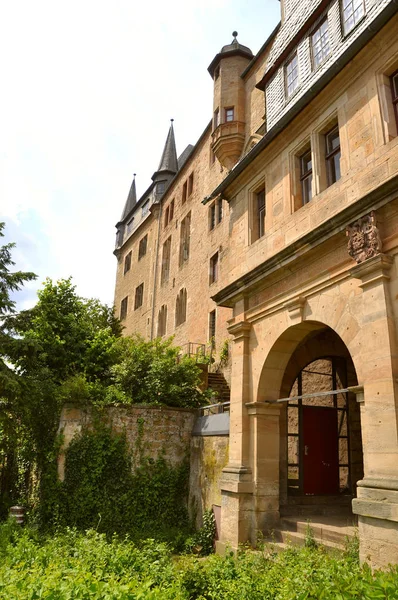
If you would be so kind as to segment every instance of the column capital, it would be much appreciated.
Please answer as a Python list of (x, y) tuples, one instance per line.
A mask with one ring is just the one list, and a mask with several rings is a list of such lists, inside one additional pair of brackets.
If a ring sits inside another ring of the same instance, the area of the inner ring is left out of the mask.
[(252, 326), (250, 322), (246, 321), (239, 321), (236, 323), (231, 324), (228, 328), (228, 332), (234, 337), (234, 341), (238, 341), (244, 338), (249, 338), (251, 329)]
[(245, 405), (247, 408), (249, 416), (280, 416), (281, 403), (273, 402), (264, 402), (254, 402), (246, 403)]
[(363, 289), (374, 284), (390, 279), (390, 275), (389, 272), (393, 263), (393, 258), (385, 254), (381, 253), (357, 265), (350, 270), (350, 275), (354, 278), (360, 279), (363, 282), (359, 285)]

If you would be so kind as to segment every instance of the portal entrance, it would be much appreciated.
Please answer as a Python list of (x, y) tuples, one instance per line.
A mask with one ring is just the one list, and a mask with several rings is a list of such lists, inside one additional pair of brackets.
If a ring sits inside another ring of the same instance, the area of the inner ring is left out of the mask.
[(355, 426), (355, 422), (359, 417), (359, 412), (354, 399), (351, 403), (351, 420), (349, 392), (337, 391), (347, 389), (347, 369), (346, 360), (342, 357), (326, 357), (312, 362), (300, 371), (292, 387), (287, 404), (287, 440), (288, 494), (293, 495), (302, 495), (306, 496), (351, 494), (353, 486), (351, 474), (350, 441), (360, 450), (361, 443), (350, 430), (350, 419), (354, 428), (360, 436), (360, 428)]

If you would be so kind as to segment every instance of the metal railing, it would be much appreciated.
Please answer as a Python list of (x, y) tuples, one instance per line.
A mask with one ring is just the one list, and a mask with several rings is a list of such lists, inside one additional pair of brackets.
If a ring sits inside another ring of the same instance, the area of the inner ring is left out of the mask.
[(206, 344), (200, 343), (189, 342), (182, 345), (181, 348), (181, 355), (186, 355), (195, 358), (197, 362), (207, 362), (211, 361), (212, 353), (213, 349), (208, 347)]
[(199, 412), (199, 416), (207, 416), (229, 412), (230, 408), (230, 402), (225, 402), (221, 403), (220, 401), (220, 403), (209, 405), (204, 406), (199, 408), (198, 410)]

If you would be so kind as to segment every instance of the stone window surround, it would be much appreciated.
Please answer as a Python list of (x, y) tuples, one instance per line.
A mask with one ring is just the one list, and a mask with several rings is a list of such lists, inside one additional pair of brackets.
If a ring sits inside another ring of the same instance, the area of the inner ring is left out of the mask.
[[(332, 106), (330, 112), (326, 115), (324, 120), (319, 124), (308, 134), (308, 132), (290, 152), (290, 156), (291, 192), (292, 199), (291, 214), (299, 209), (303, 206), (302, 195), (300, 188), (300, 175), (301, 171), (300, 159), (307, 150), (311, 147), (312, 159), (312, 196), (311, 201), (319, 194), (337, 182), (329, 183), (327, 171), (326, 144), (326, 134), (330, 133), (335, 127), (340, 127), (336, 108)], [(343, 155), (341, 139), (340, 141), (340, 151)], [(345, 173), (341, 173), (341, 178), (344, 174)]]
[(120, 319), (121, 321), (125, 319), (126, 319), (127, 315), (128, 305), (128, 296), (127, 296), (123, 298), (120, 305)]
[(213, 230), (221, 223), (223, 216), (223, 202), (222, 198), (217, 198), (209, 207), (209, 231)]
[(134, 306), (134, 310), (136, 310), (141, 307), (142, 307), (143, 303), (144, 287), (144, 283), (141, 283), (136, 287), (135, 292)]
[(126, 255), (124, 261), (124, 276), (131, 268), (132, 250), (130, 250)]
[(139, 242), (138, 260), (140, 260), (145, 256), (147, 252), (148, 234), (145, 234), (141, 239)]
[(264, 172), (262, 172), (260, 176), (256, 178), (253, 184), (248, 191), (248, 205), (249, 209), (248, 220), (248, 242), (250, 246), (263, 238), (258, 236), (257, 209), (257, 203), (258, 195), (263, 189), (265, 192), (265, 208), (264, 231), (265, 236), (266, 228), (267, 202), (267, 193), (266, 182)]
[(380, 69), (376, 72), (376, 81), (381, 114), (384, 137), (384, 143), (388, 143), (398, 136), (398, 105), (396, 105), (397, 109), (394, 111), (392, 84), (392, 77), (398, 73), (398, 61), (397, 57), (391, 57), (391, 59)]
[(158, 318), (157, 337), (162, 337), (166, 334), (167, 328), (167, 305), (162, 305), (159, 311), (158, 316)]

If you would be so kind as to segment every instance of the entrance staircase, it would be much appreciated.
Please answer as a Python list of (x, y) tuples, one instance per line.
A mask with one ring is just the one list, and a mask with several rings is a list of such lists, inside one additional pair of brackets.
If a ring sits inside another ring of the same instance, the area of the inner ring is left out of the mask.
[(287, 516), (281, 518), (279, 526), (268, 536), (267, 541), (273, 543), (276, 550), (281, 550), (293, 546), (303, 546), (314, 543), (323, 546), (328, 551), (340, 551), (344, 550), (348, 542), (352, 540), (356, 537), (356, 528), (353, 514), (349, 516), (339, 515), (332, 516), (316, 515), (304, 517), (305, 516)]
[(221, 403), (228, 402), (230, 401), (230, 389), (227, 382), (224, 377), (221, 373), (216, 373), (208, 372), (208, 388), (211, 388), (217, 395), (217, 401)]

